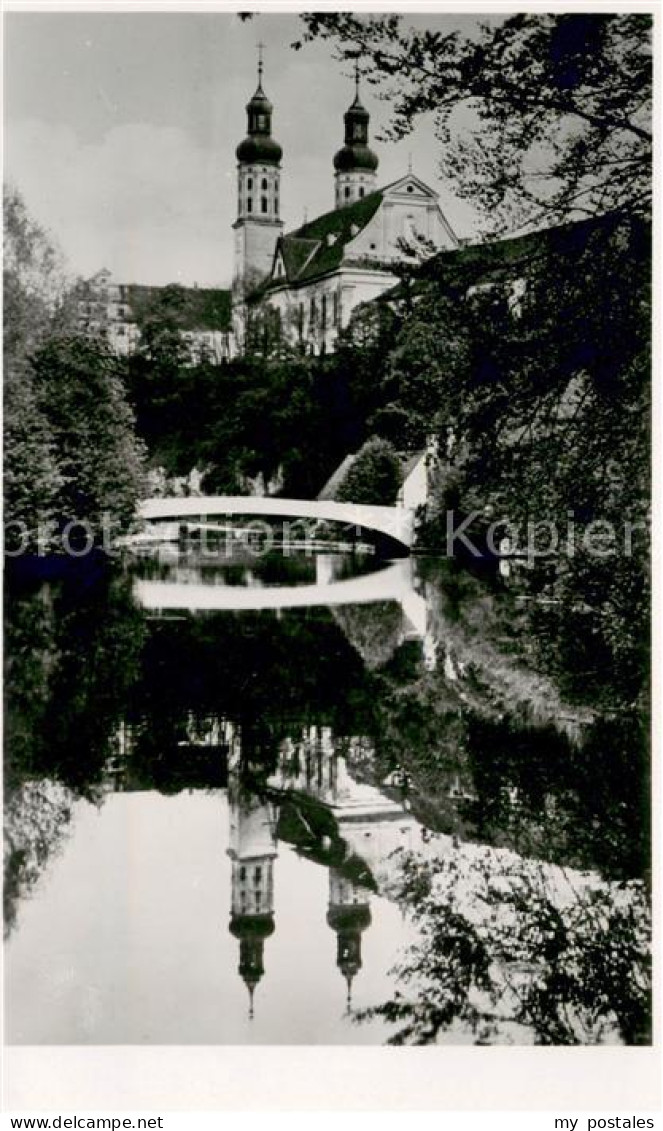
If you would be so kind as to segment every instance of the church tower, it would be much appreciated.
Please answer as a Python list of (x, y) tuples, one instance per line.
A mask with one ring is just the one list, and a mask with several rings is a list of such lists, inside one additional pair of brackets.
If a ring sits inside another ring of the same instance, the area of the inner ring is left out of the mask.
[(334, 156), (335, 182), (335, 207), (339, 209), (355, 202), (374, 190), (378, 163), (378, 158), (368, 145), (368, 136), (369, 114), (361, 103), (359, 92), (359, 68), (355, 68), (355, 100), (344, 115), (345, 131), (345, 144)]
[(247, 135), (237, 148), (238, 172), (238, 184), (237, 219), (233, 225), (235, 236), (233, 291), (238, 299), (270, 273), (276, 244), (283, 227), (280, 217), (280, 165), (282, 154), (281, 146), (271, 137), (272, 106), (262, 88), (263, 63), (261, 45), (259, 49), (258, 86), (247, 106)]
[(273, 805), (248, 792), (242, 783), (234, 776), (229, 780), (230, 842), (228, 853), (232, 862), (231, 890), (232, 894), (230, 932), (239, 942), (239, 973), (246, 985), (249, 995), (249, 1016), (253, 1017), (253, 1002), (255, 989), (264, 973), (263, 953), (265, 940), (274, 932), (274, 861), (277, 855), (276, 828), (276, 816)]
[(347, 989), (347, 1006), (351, 1006), (352, 983), (362, 965), (361, 946), (362, 933), (371, 924), (371, 916), (368, 891), (335, 869), (331, 868), (329, 874), (329, 899), (327, 922), (337, 935), (337, 966), (346, 981)]

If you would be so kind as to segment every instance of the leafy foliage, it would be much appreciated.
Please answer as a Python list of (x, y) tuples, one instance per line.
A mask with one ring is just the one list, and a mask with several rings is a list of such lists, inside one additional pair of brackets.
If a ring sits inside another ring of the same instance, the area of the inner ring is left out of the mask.
[[(434, 509), (439, 508), (439, 541), (445, 546), (446, 510), (450, 505), (462, 513), (489, 510), (506, 525), (516, 549), (533, 549), (532, 569), (517, 572), (517, 584), (536, 599), (532, 603), (531, 661), (561, 679), (564, 693), (598, 694), (615, 683), (628, 700), (639, 694), (647, 661), (649, 468), (645, 457), (649, 447), (649, 230), (646, 224), (617, 215), (531, 236), (507, 246), (497, 261), (490, 253), (441, 257), (427, 266), (384, 366), (383, 389), (387, 405), (373, 420), (388, 433), (397, 411), (405, 434), (419, 437), (428, 423), (438, 430), (444, 467), (430, 510), (426, 544), (435, 540)], [(556, 556), (535, 557), (554, 533)], [(570, 654), (584, 648), (584, 661)]]
[(534, 1043), (544, 1045), (596, 1044), (618, 1038), (627, 1045), (650, 1043), (651, 1035), (650, 1000), (649, 907), (641, 884), (607, 885), (587, 877), (528, 862), (509, 853), (461, 848), (429, 861), (415, 856), (406, 861), (401, 894), (420, 930), (420, 941), (410, 947), (396, 969), (401, 986), (392, 1000), (360, 1014), (360, 1019), (378, 1015), (399, 1026), (390, 1044), (428, 1044), (452, 1028), (472, 1034), (476, 1043)]
[(33, 360), (35, 392), (40, 407), (49, 424), (56, 448), (63, 484), (58, 501), (63, 521), (86, 519), (94, 532), (102, 530), (104, 512), (122, 527), (126, 527), (133, 517), (142, 484), (142, 451), (135, 438), (133, 414), (127, 402), (120, 369), (117, 360), (102, 344), (80, 337), (60, 338), (49, 341), (38, 353)]
[(24, 523), (29, 535), (28, 548), (36, 549), (39, 525), (52, 531), (40, 541), (41, 552), (50, 548), (53, 531), (72, 519), (89, 521), (94, 532), (100, 529), (102, 512), (123, 526), (131, 519), (142, 480), (142, 449), (135, 439), (132, 414), (129, 408), (119, 367), (102, 341), (76, 334), (74, 290), (67, 280), (61, 256), (48, 235), (29, 216), (20, 195), (14, 190), (5, 190), (4, 337), (5, 385), (5, 501), (7, 517), (15, 524), (9, 530), (8, 549), (19, 548), (16, 523)]
[(389, 442), (379, 437), (370, 437), (357, 454), (337, 492), (338, 500), (347, 502), (391, 505), (395, 503), (401, 479), (401, 471), (400, 462), (397, 454)]
[(444, 176), (452, 178), (455, 191), (481, 208), (485, 223), (498, 230), (532, 221), (549, 222), (618, 209), (647, 211), (650, 199), (651, 127), (651, 16), (635, 13), (608, 15), (602, 13), (522, 14), (482, 22), (475, 33), (408, 28), (402, 16), (366, 16), (353, 13), (303, 13), (304, 42), (322, 38), (332, 44), (340, 60), (359, 61), (367, 78), (393, 106), (388, 137), (406, 136), (421, 115), (432, 114), (444, 155)]

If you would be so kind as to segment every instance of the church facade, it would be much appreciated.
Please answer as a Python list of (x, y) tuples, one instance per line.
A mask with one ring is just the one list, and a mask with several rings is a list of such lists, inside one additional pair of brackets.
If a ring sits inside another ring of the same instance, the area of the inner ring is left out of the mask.
[(237, 148), (238, 174), (237, 218), (234, 223), (233, 326), (236, 350), (241, 351), (248, 320), (259, 305), (271, 307), (286, 338), (317, 353), (333, 349), (339, 331), (347, 326), (353, 310), (396, 284), (395, 263), (415, 257), (418, 250), (430, 254), (459, 247), (459, 242), (440, 208), (437, 193), (412, 172), (383, 187), (377, 186), (378, 157), (369, 146), (369, 114), (360, 101), (358, 75), (354, 101), (344, 115), (344, 143), (333, 158), (334, 209), (287, 233), (280, 217), (282, 148), (272, 137), (272, 105), (264, 94), (260, 62), (257, 89), (247, 106), (247, 135)]

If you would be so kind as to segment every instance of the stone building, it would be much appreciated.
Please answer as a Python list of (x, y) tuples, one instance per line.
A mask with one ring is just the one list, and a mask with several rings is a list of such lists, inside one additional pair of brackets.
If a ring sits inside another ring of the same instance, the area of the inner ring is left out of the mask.
[(207, 359), (217, 364), (230, 356), (231, 303), (229, 290), (220, 288), (185, 287), (175, 284), (164, 286), (151, 286), (117, 282), (106, 268), (79, 284), (77, 294), (77, 317), (79, 328), (87, 333), (105, 336), (112, 350), (119, 355), (127, 356), (140, 347), (146, 325), (152, 318), (167, 318), (179, 333), (191, 365)]

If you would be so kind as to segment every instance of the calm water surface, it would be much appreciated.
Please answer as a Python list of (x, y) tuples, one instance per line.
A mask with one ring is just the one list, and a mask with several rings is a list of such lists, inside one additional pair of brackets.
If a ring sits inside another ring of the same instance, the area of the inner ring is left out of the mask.
[[(212, 563), (167, 548), (117, 569), (23, 587), (7, 600), (8, 687), (6, 1033), (10, 1044), (383, 1043), (389, 1039), (445, 1042), (640, 1043), (646, 1039), (646, 759), (634, 719), (610, 720), (587, 704), (569, 708), (550, 687), (515, 666), (503, 639), (515, 598), (497, 585), (453, 577), (430, 562), (334, 554)], [(597, 944), (590, 908), (613, 916), (605, 954)], [(608, 958), (631, 986), (626, 1006), (616, 976), (604, 976)], [(551, 959), (551, 921), (562, 921), (565, 934)], [(596, 1021), (596, 992), (606, 1001)]]

